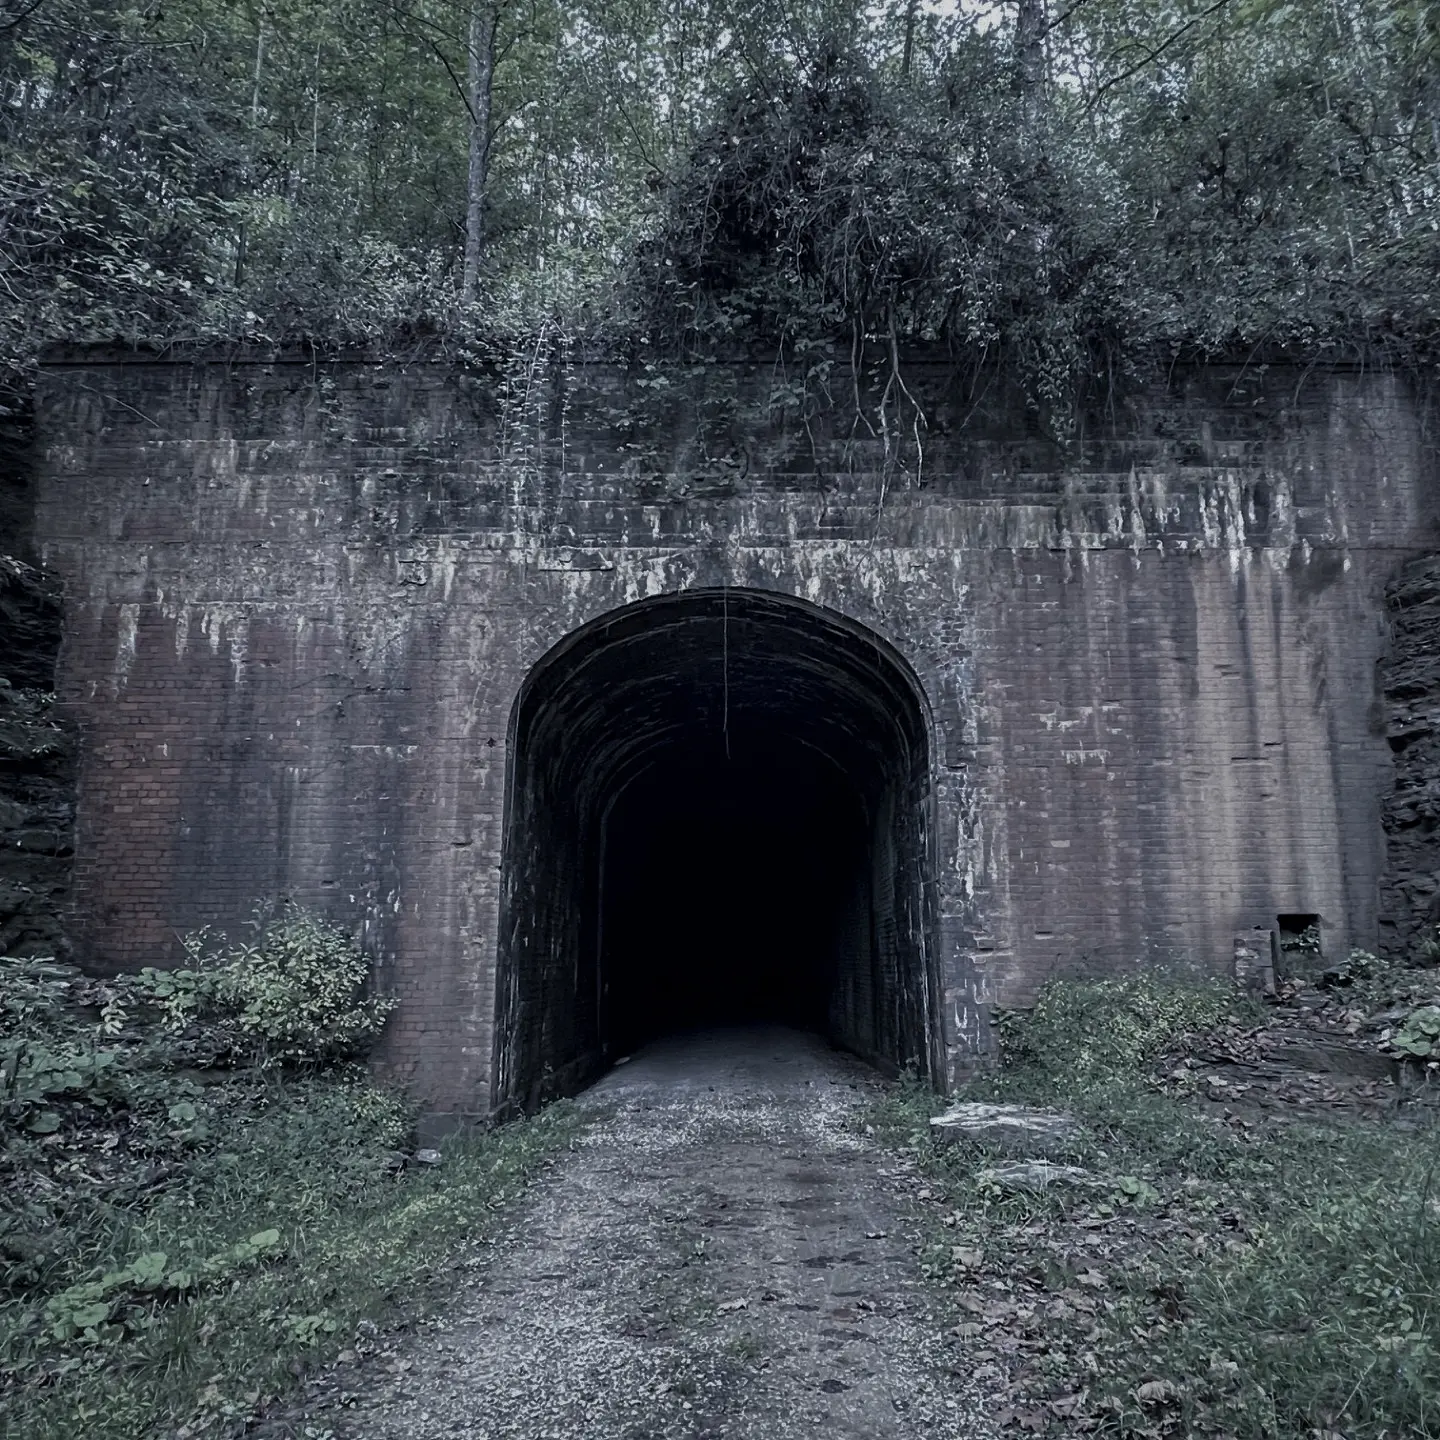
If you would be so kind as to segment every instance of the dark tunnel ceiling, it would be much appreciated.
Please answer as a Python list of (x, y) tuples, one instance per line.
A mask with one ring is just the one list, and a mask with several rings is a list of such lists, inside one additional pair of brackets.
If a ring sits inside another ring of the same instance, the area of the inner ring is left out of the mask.
[(780, 728), (819, 751), (864, 790), (883, 781), (898, 747), (911, 754), (924, 744), (915, 692), (874, 639), (807, 606), (804, 624), (796, 624), (796, 603), (788, 598), (740, 590), (727, 592), (693, 592), (638, 605), (587, 631), (571, 666), (563, 651), (546, 658), (546, 669), (523, 703), (519, 723), (533, 746), (543, 746), (550, 734), (562, 735), (569, 774), (615, 794), (650, 763), (657, 748), (709, 732), (722, 745), (726, 721), (750, 729)]

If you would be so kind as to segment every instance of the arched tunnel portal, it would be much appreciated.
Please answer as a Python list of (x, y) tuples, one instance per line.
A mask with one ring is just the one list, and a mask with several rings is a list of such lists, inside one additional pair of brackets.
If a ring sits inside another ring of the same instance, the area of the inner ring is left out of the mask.
[(928, 729), (920, 686), (903, 660), (877, 635), (841, 616), (792, 597), (757, 590), (713, 589), (666, 595), (612, 612), (572, 633), (538, 662), (521, 690), (512, 720), (500, 934), (493, 1095), (497, 1108), (531, 1108), (546, 1097), (574, 1090), (636, 1047), (661, 1035), (729, 1024), (774, 1023), (808, 1029), (885, 1068), (939, 1073), (931, 869), (933, 848)]

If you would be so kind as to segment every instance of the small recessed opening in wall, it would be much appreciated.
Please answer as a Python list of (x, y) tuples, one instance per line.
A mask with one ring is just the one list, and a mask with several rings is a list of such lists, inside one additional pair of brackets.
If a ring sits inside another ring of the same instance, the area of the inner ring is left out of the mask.
[(1320, 916), (1314, 913), (1291, 912), (1277, 914), (1275, 937), (1275, 965), (1277, 976), (1284, 977), (1313, 974), (1323, 967), (1323, 954)]

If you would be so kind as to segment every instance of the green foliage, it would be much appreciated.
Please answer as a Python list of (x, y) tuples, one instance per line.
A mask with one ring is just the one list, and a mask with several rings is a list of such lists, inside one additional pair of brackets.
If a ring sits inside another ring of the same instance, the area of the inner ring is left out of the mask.
[(1318, 978), (1320, 985), (1330, 988), (1350, 987), (1356, 984), (1374, 980), (1384, 974), (1389, 967), (1376, 954), (1354, 947), (1346, 957), (1324, 970)]
[[(117, 1053), (109, 1050), (84, 1052), (73, 1048), (52, 1049), (23, 1043), (5, 1042), (0, 1049), (6, 1056), (4, 1089), (0, 1093), (8, 1103), (33, 1106), (52, 1099), (82, 1095), (98, 1099), (110, 1093)], [(33, 1131), (53, 1129), (54, 1125), (36, 1123), (53, 1112), (45, 1111), (30, 1117), (27, 1127)]]
[(280, 1232), (272, 1228), (252, 1235), (199, 1262), (176, 1268), (163, 1251), (146, 1252), (120, 1269), (105, 1272), (98, 1279), (71, 1286), (46, 1300), (42, 1314), (51, 1338), (62, 1342), (80, 1339), (92, 1342), (119, 1340), (127, 1330), (145, 1329), (154, 1312), (145, 1302), (151, 1296), (189, 1291), (199, 1285), (232, 1281), (236, 1272), (260, 1259), (279, 1256)]
[[(7, 1178), (0, 1207), (0, 1249), (10, 1261), (0, 1291), (78, 1283), (73, 1267), (109, 1222), (108, 1213), (164, 1191), (172, 1180), (216, 1162), (216, 1145), (262, 1126), (278, 1126), (290, 1110), (277, 1104), (271, 1077), (301, 1072), (326, 1076), (310, 1108), (321, 1123), (389, 1149), (401, 1145), (411, 1123), (404, 1104), (341, 1065), (358, 1057), (378, 1034), (391, 1002), (364, 994), (369, 962), (346, 937), (314, 916), (291, 906), (258, 926), (254, 943), (213, 951), (200, 936), (186, 942), (206, 968), (92, 979), (49, 960), (0, 959), (0, 1171)], [(210, 1274), (203, 1257), (182, 1267), (192, 1274)]]
[[(1319, 1434), (1354, 1439), (1439, 1438), (1440, 1349), (1434, 1297), (1440, 1293), (1440, 1214), (1435, 1185), (1435, 1125), (1421, 1110), (1402, 1128), (1379, 1122), (1333, 1125), (1309, 1116), (1229, 1120), (1148, 1086), (1135, 1066), (1168, 1038), (1216, 1013), (1212, 992), (1155, 997), (1147, 984), (1138, 1005), (1129, 981), (1102, 1000), (1091, 985), (1058, 981), (1048, 988), (1035, 1040), (1062, 1063), (1026, 1064), (977, 1081), (961, 1099), (1057, 1104), (1076, 1116), (1082, 1129), (1064, 1156), (1111, 1182), (1097, 1190), (1018, 1195), (985, 1183), (982, 1172), (993, 1160), (973, 1147), (935, 1145), (927, 1121), (939, 1102), (917, 1090), (900, 1091), (870, 1118), (883, 1135), (913, 1147), (941, 1218), (926, 1254), (931, 1279), (958, 1295), (961, 1329), (984, 1309), (974, 1344), (992, 1352), (1014, 1339), (1027, 1360), (1015, 1380), (1015, 1430), (1058, 1437), (1084, 1431), (1150, 1440), (1157, 1436), (1212, 1435), (1244, 1440), (1312, 1440)], [(1095, 1024), (1107, 1002), (1121, 1010), (1122, 1041), (1095, 1047)], [(1077, 1067), (1062, 1061), (1070, 1054), (1094, 1057)]]
[[(1192, 1379), (1180, 1392), (1181, 1416), (1241, 1435), (1309, 1434), (1319, 1427), (1355, 1436), (1437, 1436), (1434, 1397), (1440, 1384), (1440, 1336), (1436, 1332), (1434, 1297), (1440, 1284), (1440, 1232), (1429, 1196), (1432, 1165), (1421, 1146), (1376, 1135), (1357, 1142), (1341, 1137), (1328, 1155), (1317, 1154), (1303, 1185), (1295, 1151), (1276, 1158), (1292, 1162), (1286, 1189), (1275, 1184), (1272, 1216), (1258, 1221), (1247, 1243), (1195, 1263), (1172, 1251), (1164, 1257), (1188, 1297), (1187, 1322), (1163, 1333), (1160, 1352), (1146, 1357), (1148, 1367)], [(1140, 1368), (1117, 1352), (1111, 1362), (1138, 1382)], [(1145, 1308), (1136, 1298), (1125, 1309), (1134, 1321)], [(1130, 1411), (1130, 1428), (1139, 1430), (1143, 1417)], [(1230, 1366), (1214, 1364), (1218, 1352)]]
[(1049, 408), (1068, 406), (1075, 375), (1104, 364), (1104, 351), (1122, 337), (1133, 307), (1128, 266), (1117, 264), (1102, 186), (1060, 146), (1039, 142), (1024, 118), (1025, 98), (1016, 91), (1002, 36), (956, 32), (928, 79), (898, 86), (860, 52), (831, 52), (810, 69), (740, 91), (704, 135), (672, 192), (665, 226), (646, 252), (636, 282), (643, 319), (658, 344), (665, 335), (702, 347), (754, 338), (787, 347), (833, 338), (853, 362), (873, 358), (896, 412), (875, 417), (880, 426), (902, 423), (910, 411), (896, 347), (942, 341), (974, 357), (970, 371), (992, 369), (998, 358)]
[[(7, 1090), (0, 1111), (0, 1397), (8, 1432), (41, 1440), (114, 1439), (242, 1424), (314, 1361), (369, 1344), (364, 1331), (397, 1317), (397, 1296), (413, 1308), (444, 1292), (443, 1269), (462, 1245), (473, 1242), (541, 1159), (573, 1134), (572, 1112), (561, 1106), (530, 1122), (446, 1144), (440, 1166), (406, 1165), (416, 1119), (410, 1103), (349, 1060), (384, 1016), (363, 999), (360, 952), (329, 927), (293, 909), (272, 917), (246, 946), (193, 945), (194, 970), (95, 980), (49, 961), (0, 960), (0, 1051)], [(277, 1020), (285, 1003), (299, 1019)]]
[(37, 342), (53, 337), (81, 340), (168, 333), (187, 324), (211, 275), (207, 236), (226, 219), (226, 197), (215, 177), (233, 143), (233, 132), (181, 46), (156, 33), (156, 11), (60, 0), (25, 10), (0, 37), (0, 234), (9, 280), (0, 290), (0, 400), (16, 404)]
[[(148, 1145), (195, 1144), (209, 1138), (203, 1093), (193, 1083), (172, 1078), (176, 1068), (253, 1065), (264, 1071), (322, 1067), (361, 1057), (378, 1036), (395, 1001), (367, 993), (371, 962), (343, 932), (297, 906), (257, 920), (255, 940), (237, 945), (216, 945), (205, 931), (184, 940), (197, 969), (150, 970), (101, 982), (86, 981), (71, 968), (49, 962), (0, 957), (0, 1135), (13, 1128), (38, 1136), (53, 1134), (67, 1122), (96, 1124), (112, 1111), (124, 1111), (151, 1133)], [(96, 1017), (83, 1019), (82, 1004)]]
[(447, 330), (516, 336), (561, 326), (622, 351), (706, 353), (756, 339), (780, 345), (805, 393), (825, 393), (834, 354), (874, 367), (886, 400), (856, 422), (923, 441), (925, 418), (907, 395), (899, 347), (943, 343), (976, 386), (1001, 371), (1023, 384), (1041, 420), (1062, 437), (1088, 395), (1130, 372), (1183, 355), (1332, 351), (1424, 365), (1436, 355), (1440, 234), (1434, 217), (1440, 118), (1440, 30), (1434, 7), (1407, 0), (1338, 0), (1335, 4), (1106, 0), (1052, 7), (1037, 46), (1016, 35), (1016, 7), (714, 0), (682, 7), (639, 0), (500, 6), (483, 306), (463, 317), (454, 311), (465, 216), (469, 116), (462, 94), (469, 4), (448, 0), (139, 3), (45, 0), (0, 29), (0, 362), (17, 405), (37, 346), (51, 340), (221, 338), (413, 341)]
[(1341, 994), (1347, 1007), (1372, 1014), (1382, 1013), (1392, 1024), (1380, 1032), (1379, 1041), (1398, 1057), (1430, 1065), (1440, 1063), (1440, 1012), (1435, 998), (1440, 989), (1436, 955), (1431, 953), (1428, 936), (1410, 956), (1383, 958), (1361, 950), (1354, 950), (1343, 960), (1327, 968), (1318, 976), (1318, 984)]
[(1440, 1006), (1428, 1005), (1415, 1009), (1406, 1019), (1390, 1040), (1391, 1047), (1399, 1054), (1420, 1059), (1440, 1058)]
[(1424, 364), (1436, 355), (1440, 237), (1434, 210), (1440, 94), (1432, 79), (1440, 41), (1433, 14), (1407, 4), (1139, 6), (1122, 1), (1065, 7), (1049, 38), (1052, 83), (1035, 90), (1005, 26), (978, 29), (961, 17), (926, 28), (908, 74), (895, 75), (895, 56), (876, 35), (806, 51), (814, 60), (771, 63), (724, 104), (668, 193), (665, 221), (642, 255), (633, 290), (652, 345), (704, 350), (758, 334), (784, 349), (831, 338), (874, 371), (887, 400), (857, 420), (881, 430), (913, 428), (918, 449), (925, 420), (905, 389), (900, 347), (943, 341), (976, 389), (1001, 370), (1023, 385), (1043, 420), (1063, 439), (1084, 400), (1127, 374), (1176, 356), (1341, 350)]
[(172, 1027), (183, 1030), (191, 1020), (217, 1018), (238, 1032), (237, 1049), (250, 1052), (261, 1065), (318, 1065), (361, 1055), (377, 1037), (395, 1003), (394, 998), (365, 995), (371, 962), (346, 934), (299, 906), (287, 905), (275, 916), (258, 920), (256, 941), (237, 945), (217, 945), (206, 930), (184, 937), (185, 949), (198, 968), (166, 972), (143, 970), (138, 980), (142, 990), (157, 1001)]
[(1175, 979), (1156, 972), (1142, 972), (1133, 976), (1089, 981), (1050, 981), (1042, 990), (1032, 1011), (1001, 1016), (1000, 1031), (1003, 1059), (1007, 1065), (1029, 1065), (1049, 1074), (1092, 1079), (1139, 1074), (1148, 1063), (1183, 1036), (1206, 1030), (1243, 1012), (1246, 1002), (1225, 982), (1200, 983)]

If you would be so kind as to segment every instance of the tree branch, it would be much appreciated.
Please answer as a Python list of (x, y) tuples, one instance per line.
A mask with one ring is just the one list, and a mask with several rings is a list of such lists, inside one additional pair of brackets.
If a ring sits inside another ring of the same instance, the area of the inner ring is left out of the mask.
[(1093, 109), (1100, 99), (1108, 90), (1130, 78), (1152, 63), (1187, 33), (1230, 4), (1230, 0), (1216, 0), (1208, 8), (1176, 30), (1160, 44), (1146, 54), (1142, 59), (1119, 74), (1110, 78), (1097, 87), (1088, 104), (1087, 109)]
[(0, 23), (0, 33), (17, 28), (27, 19), (39, 9), (44, 0), (33, 0), (30, 4), (15, 17)]

